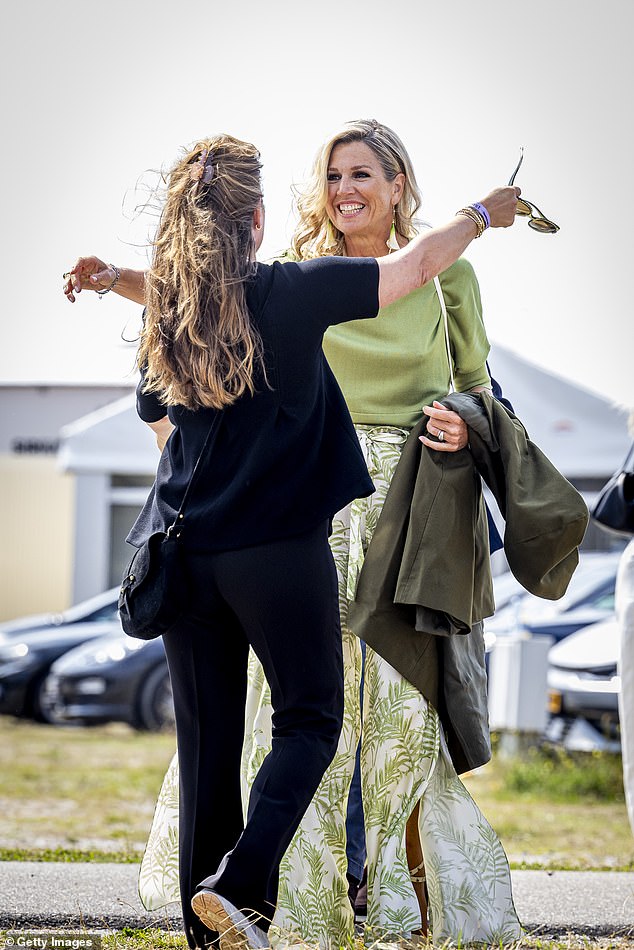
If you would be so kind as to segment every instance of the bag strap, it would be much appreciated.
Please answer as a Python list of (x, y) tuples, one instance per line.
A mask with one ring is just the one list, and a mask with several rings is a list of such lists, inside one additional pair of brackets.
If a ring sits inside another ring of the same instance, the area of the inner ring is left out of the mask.
[(450, 385), (450, 392), (456, 391), (452, 357), (451, 353), (447, 309), (441, 284), (438, 276), (435, 276), (434, 281), (436, 290), (440, 303), (443, 319), (446, 350), (449, 369)]
[[(185, 490), (181, 504), (173, 523), (168, 528), (166, 532), (166, 537), (170, 538), (179, 523), (183, 521), (185, 506), (198, 475), (201, 468), (201, 463), (211, 438), (212, 434), (218, 426), (221, 415), (221, 411), (216, 411), (195, 464), (193, 471)], [(176, 532), (175, 538), (179, 538), (180, 532)]]

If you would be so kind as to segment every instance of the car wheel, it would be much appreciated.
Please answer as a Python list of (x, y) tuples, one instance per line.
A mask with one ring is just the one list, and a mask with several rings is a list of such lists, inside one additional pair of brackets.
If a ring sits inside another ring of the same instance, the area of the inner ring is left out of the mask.
[(137, 705), (137, 713), (133, 724), (137, 729), (151, 731), (173, 730), (175, 723), (171, 684), (166, 666), (161, 665), (154, 668), (146, 678), (140, 690)]
[(33, 687), (31, 705), (31, 715), (35, 721), (57, 725), (66, 723), (63, 717), (57, 712), (57, 708), (47, 693), (46, 686), (46, 682), (47, 676), (45, 675), (38, 680)]

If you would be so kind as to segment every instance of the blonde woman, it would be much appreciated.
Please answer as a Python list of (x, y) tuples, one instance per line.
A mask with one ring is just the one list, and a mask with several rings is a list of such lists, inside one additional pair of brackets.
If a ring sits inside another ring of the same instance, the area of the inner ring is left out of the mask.
[[(348, 607), (402, 447), (423, 412), (429, 417), (423, 451), (459, 451), (467, 445), (466, 429), (459, 417), (441, 405), (450, 377), (439, 290), (446, 305), (456, 388), (472, 392), (491, 385), (486, 363), (489, 347), (482, 321), (479, 287), (472, 269), (463, 259), (440, 274), (440, 288), (431, 283), (384, 309), (375, 321), (358, 321), (328, 329), (323, 350), (342, 388), (376, 489), (372, 497), (356, 500), (334, 518), (331, 545), (338, 569), (346, 691), (344, 726), (336, 755), (284, 860), (276, 925), (299, 932), (305, 940), (342, 941), (351, 935), (351, 915), (345, 896), (346, 866), (345, 814), (356, 749), (361, 734), (361, 772), (368, 869), (367, 927), (373, 931), (408, 935), (426, 927), (423, 881), (426, 873), (434, 940), (515, 940), (521, 931), (512, 900), (508, 863), (500, 842), (458, 778), (446, 746), (438, 715), (430, 702), (372, 649), (366, 649), (364, 699), (361, 724), (358, 701), (362, 663), (360, 643), (346, 624)], [(298, 200), (299, 219), (290, 254), (299, 261), (330, 254), (351, 258), (372, 255), (384, 260), (417, 237), (415, 217), (421, 201), (411, 160), (398, 135), (374, 120), (349, 123), (319, 149), (308, 186)], [(469, 724), (469, 744), (459, 762), (459, 770), (484, 764), (490, 755), (486, 712)], [(264, 691), (255, 724), (250, 773), (268, 746), (267, 695)], [(484, 683), (484, 651), (480, 624), (470, 634), (482, 656), (481, 679)], [(254, 668), (251, 704), (263, 679)], [(409, 856), (406, 847), (406, 824), (413, 813), (409, 828)], [(416, 841), (416, 819), (420, 827), (420, 841)]]
[[(320, 349), (325, 328), (337, 322), (369, 317), (447, 268), (482, 229), (480, 215), (497, 228), (513, 224), (518, 189), (498, 188), (483, 200), (477, 217), (466, 211), (388, 259), (325, 260), (269, 265), (255, 263), (264, 227), (259, 154), (253, 146), (223, 134), (196, 142), (171, 169), (150, 271), (146, 276), (117, 269), (96, 258), (80, 258), (65, 278), (65, 293), (72, 302), (85, 286), (105, 293), (113, 289), (146, 303), (146, 314), (137, 358), (141, 372), (137, 404), (140, 417), (165, 441), (153, 489), (127, 540), (136, 546), (173, 523), (190, 480), (191, 488), (181, 534), (185, 587), (180, 618), (164, 638), (174, 697), (180, 770), (180, 892), (189, 946), (203, 946), (219, 935), (221, 948), (268, 946), (267, 929), (277, 903), (279, 865), (337, 747), (343, 715), (342, 640), (339, 625), (336, 571), (327, 539), (333, 515), (354, 498), (367, 496), (373, 488), (341, 394)], [(242, 814), (240, 776), (249, 647), (259, 658), (271, 690), (272, 744), (253, 779), (246, 818)]]

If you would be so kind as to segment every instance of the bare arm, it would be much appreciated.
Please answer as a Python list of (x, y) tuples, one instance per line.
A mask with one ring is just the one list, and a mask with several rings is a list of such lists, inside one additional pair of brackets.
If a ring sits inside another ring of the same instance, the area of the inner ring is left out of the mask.
[[(64, 278), (63, 291), (70, 303), (74, 303), (77, 295), (83, 290), (102, 291), (112, 286), (116, 278), (116, 273), (114, 268), (95, 256), (79, 258)], [(145, 303), (145, 271), (126, 268), (120, 268), (118, 279), (112, 288), (112, 292), (142, 305)]]
[[(426, 283), (445, 270), (458, 259), (477, 234), (476, 224), (466, 215), (456, 215), (450, 222), (440, 227), (429, 230), (413, 239), (407, 246), (395, 253), (378, 259), (379, 271), (379, 304), (384, 307)], [(508, 227), (514, 223), (519, 188), (514, 187), (497, 188), (481, 201), (489, 213), (492, 227)]]
[(145, 423), (155, 432), (158, 447), (161, 453), (171, 433), (175, 428), (170, 421), (167, 415), (155, 422), (151, 422)]

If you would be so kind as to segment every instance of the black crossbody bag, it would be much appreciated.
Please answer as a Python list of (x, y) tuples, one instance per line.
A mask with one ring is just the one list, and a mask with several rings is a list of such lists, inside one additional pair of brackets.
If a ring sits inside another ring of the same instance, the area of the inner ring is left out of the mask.
[(221, 417), (219, 412), (213, 420), (185, 491), (181, 505), (174, 521), (165, 532), (155, 532), (136, 550), (124, 574), (118, 599), (118, 608), (120, 620), (125, 633), (132, 637), (144, 640), (153, 639), (169, 631), (182, 615), (185, 600), (186, 580), (183, 565), (181, 536), (185, 525), (184, 511), (212, 435)]

